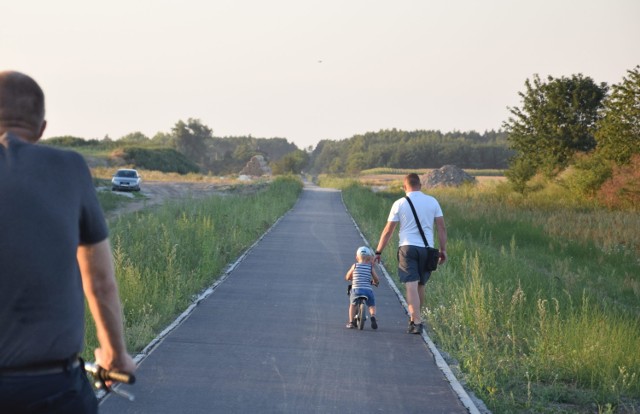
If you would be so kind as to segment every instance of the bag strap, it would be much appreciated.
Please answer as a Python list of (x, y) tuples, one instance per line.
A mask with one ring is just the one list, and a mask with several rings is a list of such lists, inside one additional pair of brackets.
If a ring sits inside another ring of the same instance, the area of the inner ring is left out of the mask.
[(418, 227), (419, 231), (424, 243), (425, 243), (425, 247), (429, 248), (429, 245), (426, 238), (420, 222), (417, 215), (415, 208), (412, 202), (408, 196), (405, 196), (405, 198), (408, 202), (410, 206), (413, 213), (414, 218)]

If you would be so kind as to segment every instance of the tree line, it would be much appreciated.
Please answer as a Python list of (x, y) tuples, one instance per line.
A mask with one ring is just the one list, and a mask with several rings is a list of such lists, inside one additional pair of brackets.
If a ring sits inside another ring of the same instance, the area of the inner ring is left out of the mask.
[(481, 134), (476, 132), (404, 131), (395, 129), (370, 132), (339, 141), (323, 140), (314, 148), (302, 149), (282, 138), (228, 137), (215, 137), (211, 128), (196, 119), (191, 118), (186, 121), (179, 120), (169, 132), (159, 132), (152, 139), (140, 132), (134, 132), (115, 140), (106, 137), (101, 140), (67, 136), (50, 138), (44, 141), (46, 144), (74, 148), (78, 150), (107, 151), (112, 159), (120, 159), (127, 164), (142, 168), (181, 173), (198, 172), (216, 174), (237, 174), (254, 155), (262, 155), (269, 163), (275, 174), (308, 172), (341, 174), (346, 173), (357, 173), (362, 170), (379, 167), (406, 168), (438, 168), (447, 164), (454, 164), (464, 168), (483, 169), (505, 169), (514, 152), (508, 148), (507, 138), (504, 132), (488, 131)]
[[(140, 132), (133, 132), (116, 140), (106, 137), (102, 140), (94, 139), (85, 139), (69, 136), (55, 137), (44, 140), (45, 144), (75, 149), (81, 152), (106, 152), (108, 158), (121, 160), (122, 162), (135, 167), (183, 174), (191, 172), (209, 173), (218, 175), (237, 174), (254, 155), (261, 155), (270, 162), (276, 171), (282, 171), (281, 165), (302, 170), (301, 162), (306, 164), (306, 156), (301, 157), (305, 152), (298, 149), (296, 145), (283, 138), (257, 138), (249, 136), (233, 137), (214, 137), (212, 129), (197, 119), (190, 118), (186, 121), (179, 120), (169, 132), (160, 132), (151, 138)], [(293, 158), (296, 162), (292, 163)]]
[(315, 173), (357, 173), (363, 170), (380, 167), (401, 168), (438, 168), (448, 164), (453, 164), (462, 168), (485, 169), (504, 169), (508, 167), (508, 161), (515, 154), (508, 146), (506, 133), (499, 131), (487, 131), (482, 134), (474, 131), (466, 132), (453, 132), (443, 133), (439, 131), (429, 130), (405, 131), (393, 129), (367, 133), (339, 141), (324, 140), (319, 143), (310, 155), (309, 170)]

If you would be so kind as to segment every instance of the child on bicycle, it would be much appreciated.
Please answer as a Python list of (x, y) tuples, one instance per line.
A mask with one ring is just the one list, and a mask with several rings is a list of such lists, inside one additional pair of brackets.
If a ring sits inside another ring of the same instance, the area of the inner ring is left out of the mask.
[(371, 319), (371, 328), (376, 330), (378, 326), (375, 315), (375, 297), (371, 285), (379, 286), (379, 278), (373, 266), (374, 254), (367, 246), (362, 246), (357, 249), (356, 256), (356, 262), (346, 274), (345, 279), (352, 282), (350, 293), (349, 318), (349, 323), (345, 326), (350, 329), (356, 328), (355, 318), (356, 312), (355, 300), (357, 296), (367, 296), (367, 303)]

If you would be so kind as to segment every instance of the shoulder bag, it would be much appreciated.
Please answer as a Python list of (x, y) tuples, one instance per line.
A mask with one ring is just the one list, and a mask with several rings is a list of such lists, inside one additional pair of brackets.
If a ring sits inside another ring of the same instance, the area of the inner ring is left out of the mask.
[(408, 196), (405, 196), (411, 208), (413, 215), (421, 236), (426, 247), (427, 251), (427, 258), (424, 270), (430, 272), (436, 270), (438, 265), (440, 255), (439, 254), (439, 250), (435, 248), (429, 246), (422, 227), (417, 215), (415, 208), (412, 202)]

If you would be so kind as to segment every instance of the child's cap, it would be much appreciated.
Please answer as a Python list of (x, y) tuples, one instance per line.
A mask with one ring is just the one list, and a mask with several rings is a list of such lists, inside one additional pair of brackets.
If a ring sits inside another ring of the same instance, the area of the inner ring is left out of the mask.
[(373, 253), (369, 247), (365, 246), (362, 246), (357, 249), (356, 255), (361, 257), (368, 256), (373, 256)]

